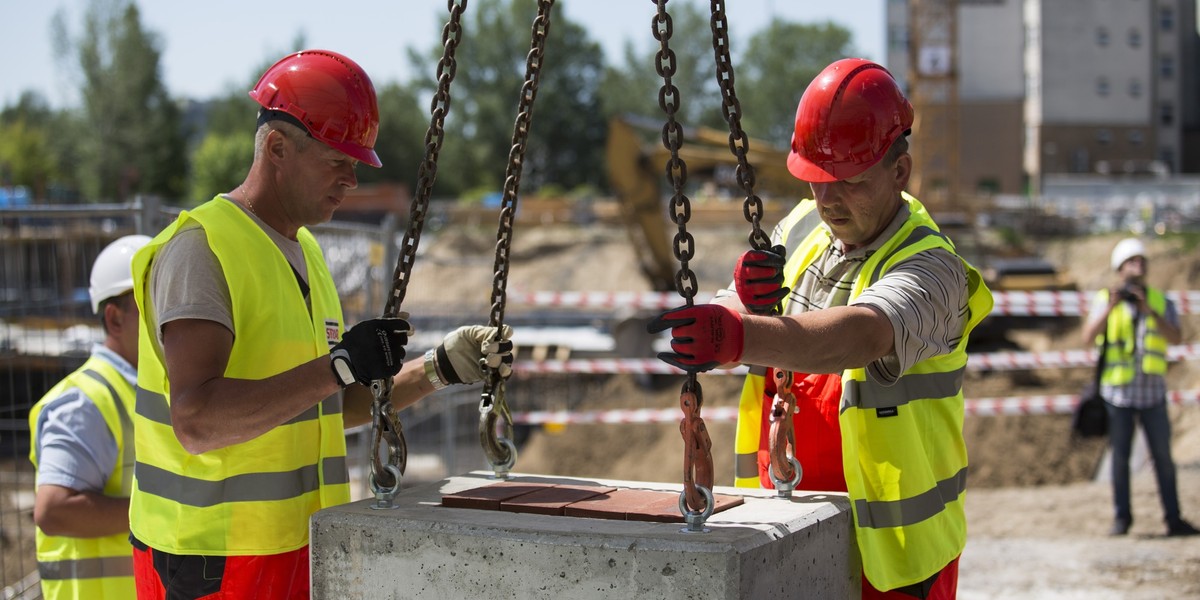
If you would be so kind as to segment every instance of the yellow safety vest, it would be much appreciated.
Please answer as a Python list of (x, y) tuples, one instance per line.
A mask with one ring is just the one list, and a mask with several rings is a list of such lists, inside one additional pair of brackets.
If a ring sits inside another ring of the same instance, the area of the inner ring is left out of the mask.
[[(839, 420), (842, 437), (843, 469), (854, 516), (856, 536), (866, 577), (876, 589), (889, 590), (925, 581), (961, 553), (965, 545), (966, 524), (963, 506), (968, 461), (962, 434), (964, 408), (961, 387), (967, 359), (965, 350), (969, 334), (992, 309), (992, 297), (977, 270), (964, 261), (968, 284), (970, 314), (960, 341), (952, 352), (925, 360), (909, 368), (893, 386), (883, 386), (867, 378), (865, 368), (848, 369), (841, 374), (843, 388)], [(919, 201), (904, 193), (910, 212), (908, 220), (860, 269), (851, 298), (855, 298), (896, 264), (919, 252), (936, 248), (956, 253), (952, 243), (942, 235)], [(787, 285), (795, 286), (805, 269), (827, 248), (831, 238), (814, 225), (819, 222), (813, 200), (800, 203), (782, 224), (789, 257), (784, 274)], [(742, 457), (758, 450), (764, 377), (751, 374), (745, 384), (739, 410), (738, 437), (735, 443), (739, 466), (754, 465), (753, 485), (757, 486), (757, 465)], [(748, 483), (750, 471), (738, 472), (737, 485)]]
[[(1109, 315), (1107, 322), (1107, 345), (1105, 351), (1105, 365), (1101, 380), (1102, 384), (1113, 386), (1126, 385), (1133, 381), (1136, 372), (1135, 357), (1135, 347), (1138, 342), (1134, 318), (1136, 309), (1127, 302), (1119, 302)], [(1141, 368), (1143, 373), (1153, 375), (1165, 375), (1168, 367), (1167, 353), (1168, 342), (1159, 330), (1157, 318), (1146, 318), (1146, 332), (1143, 341)], [(1159, 289), (1146, 288), (1146, 302), (1157, 314), (1164, 314), (1166, 309), (1166, 297)], [(1109, 290), (1101, 290), (1097, 293), (1107, 303)], [(1099, 347), (1103, 342), (1102, 336), (1096, 336), (1096, 343)]]
[(270, 238), (235, 204), (219, 197), (190, 212), (185, 212), (134, 256), (135, 295), (143, 316), (135, 423), (138, 461), (131, 500), (131, 531), (138, 539), (154, 549), (176, 554), (231, 555), (268, 555), (296, 550), (308, 544), (309, 517), (319, 509), (350, 501), (341, 398), (339, 393), (253, 440), (192, 456), (183, 448), (172, 431), (169, 384), (159, 346), (153, 340), (156, 326), (149, 288), (150, 268), (159, 249), (192, 219), (206, 230), (208, 243), (220, 263), (229, 287), (236, 334), (224, 376), (252, 380), (267, 378), (324, 355), (340, 337), (344, 326), (337, 292), (315, 238), (303, 227), (298, 233), (309, 275), (311, 314), (301, 292), (296, 273)]
[[(127, 532), (102, 537), (84, 538), (47, 535), (38, 527), (36, 533), (37, 558), (43, 596), (48, 600), (124, 600), (135, 596), (132, 551)], [(134, 406), (134, 390), (117, 368), (101, 358), (92, 356), (78, 369), (52, 388), (29, 412), (30, 431), (36, 441), (38, 434), (37, 421), (46, 403), (60, 396), (72, 387), (77, 388), (97, 407), (116, 443), (118, 459), (102, 491), (108, 497), (129, 498), (134, 460), (131, 417)], [(37, 469), (36, 443), (31, 445), (30, 459)]]

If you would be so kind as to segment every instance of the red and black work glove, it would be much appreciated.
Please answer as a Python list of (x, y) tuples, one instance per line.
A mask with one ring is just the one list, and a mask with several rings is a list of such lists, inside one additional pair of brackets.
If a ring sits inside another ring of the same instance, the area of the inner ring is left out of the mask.
[(373, 318), (360, 322), (344, 333), (340, 342), (333, 347), (330, 354), (333, 373), (343, 388), (355, 382), (369, 386), (372, 381), (393, 377), (400, 371), (405, 355), (404, 347), (413, 331), (406, 318)]
[(736, 292), (743, 305), (752, 313), (761, 315), (778, 314), (781, 299), (787, 296), (789, 288), (781, 286), (784, 280), (785, 248), (781, 245), (777, 245), (768, 250), (749, 250), (742, 254), (735, 267), (734, 278)]
[(710, 370), (720, 365), (736, 362), (742, 357), (744, 338), (742, 316), (738, 313), (718, 304), (704, 304), (690, 307), (682, 307), (669, 310), (652, 320), (647, 327), (649, 333), (658, 333), (670, 328), (672, 337), (671, 346), (673, 352), (657, 354), (660, 360), (689, 372), (697, 372)]

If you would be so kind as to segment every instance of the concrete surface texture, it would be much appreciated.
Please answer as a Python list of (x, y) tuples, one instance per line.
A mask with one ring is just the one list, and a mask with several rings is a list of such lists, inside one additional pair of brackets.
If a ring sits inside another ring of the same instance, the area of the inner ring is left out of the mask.
[[(441, 496), (495, 482), (480, 471), (405, 490), (396, 497), (397, 509), (375, 509), (371, 499), (318, 512), (312, 520), (312, 595), (314, 599), (371, 598), (630, 598), (697, 599), (858, 598), (860, 593), (859, 565), (851, 531), (849, 505), (843, 495), (796, 495), (791, 501), (775, 498), (765, 490), (740, 490), (718, 487), (716, 493), (748, 495), (743, 504), (711, 516), (705, 533), (684, 532), (682, 524), (608, 520), (441, 507)], [(678, 485), (620, 481), (516, 475), (510, 481), (679, 491)]]

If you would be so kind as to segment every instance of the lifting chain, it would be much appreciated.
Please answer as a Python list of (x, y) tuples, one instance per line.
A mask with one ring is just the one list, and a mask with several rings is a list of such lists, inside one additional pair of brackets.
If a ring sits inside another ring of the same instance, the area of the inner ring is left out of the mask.
[[(694, 237), (685, 229), (691, 213), (690, 202), (683, 190), (687, 179), (686, 163), (678, 156), (683, 137), (682, 127), (675, 118), (680, 102), (680, 91), (671, 81), (677, 70), (676, 56), (668, 45), (673, 31), (672, 20), (666, 9), (667, 0), (655, 0), (657, 11), (652, 21), (652, 33), (661, 46), (655, 57), (655, 69), (664, 81), (658, 96), (659, 103), (667, 118), (662, 130), (662, 142), (671, 155), (665, 166), (667, 178), (671, 183), (673, 191), (670, 207), (670, 219), (679, 227), (673, 241), (673, 252), (680, 265), (675, 277), (676, 288), (684, 299), (686, 306), (693, 306), (698, 286), (696, 276), (689, 266), (689, 260), (694, 257)], [(679, 502), (681, 512), (688, 524), (686, 531), (704, 531), (703, 524), (713, 512), (713, 469), (711, 446), (701, 414), (702, 404), (702, 393), (695, 371), (689, 371), (681, 393), (680, 402), (684, 415), (680, 427), (684, 442), (684, 488)]]
[(745, 194), (743, 209), (744, 218), (752, 225), (752, 231), (748, 239), (752, 248), (756, 250), (768, 250), (771, 246), (770, 237), (760, 228), (764, 210), (762, 201), (754, 192), (755, 178), (754, 171), (747, 158), (749, 150), (749, 140), (741, 125), (741, 107), (734, 88), (734, 72), (731, 59), (728, 26), (723, 0), (711, 0), (711, 25), (716, 66), (716, 76), (722, 97), (722, 115), (730, 127), (729, 148), (739, 162), (735, 172), (737, 181)]
[[(761, 227), (764, 210), (762, 201), (754, 191), (755, 178), (753, 169), (748, 160), (749, 140), (741, 125), (741, 107), (735, 91), (735, 79), (731, 56), (724, 0), (711, 0), (711, 25), (716, 66), (716, 76), (722, 97), (722, 113), (730, 129), (729, 148), (737, 159), (736, 178), (745, 194), (743, 214), (752, 227), (748, 240), (753, 249), (762, 251), (771, 249), (771, 240)], [(794, 456), (795, 441), (792, 420), (796, 407), (796, 401), (791, 389), (794, 375), (790, 372), (775, 369), (776, 393), (770, 415), (770, 477), (780, 497), (790, 497), (801, 477), (801, 468)], [(783, 306), (778, 302), (772, 310), (772, 314), (780, 314)]]
[(776, 390), (769, 418), (770, 426), (769, 435), (770, 477), (779, 497), (788, 499), (802, 477), (801, 465), (795, 457), (795, 439), (793, 417), (797, 410), (797, 403), (791, 388), (795, 377), (792, 372), (774, 368), (774, 380)]
[[(550, 28), (550, 14), (555, 0), (538, 0), (538, 15), (532, 26), (531, 48), (527, 56), (525, 80), (521, 90), (505, 178), (499, 218), (491, 304), (490, 325), (496, 328), (498, 342), (503, 325), (513, 226), (532, 116), (532, 110), (540, 79), (547, 36)], [(479, 407), (480, 414), (479, 431), (482, 448), (498, 479), (505, 479), (516, 461), (517, 451), (513, 440), (512, 419), (505, 397), (504, 382), (499, 370), (486, 367), (487, 373)]]
[[(410, 212), (409, 227), (403, 239), (399, 256), (392, 280), (392, 290), (382, 315), (387, 318), (401, 316), (400, 308), (405, 296), (425, 219), (431, 193), (437, 174), (437, 162), (444, 136), (444, 123), (451, 104), (450, 85), (456, 73), (455, 51), (462, 37), (461, 16), (469, 0), (448, 0), (450, 18), (442, 33), (443, 54), (437, 65), (437, 87), (431, 103), (431, 122), (425, 138), (425, 154), (418, 170), (418, 180)], [(374, 398), (372, 409), (373, 439), (371, 449), (370, 487), (377, 501), (373, 508), (396, 508), (391, 502), (400, 488), (400, 477), (405, 473), (407, 458), (407, 447), (401, 424), (391, 403), (392, 378), (373, 381), (371, 387)], [(381, 444), (387, 442), (387, 459), (385, 465), (380, 455)]]

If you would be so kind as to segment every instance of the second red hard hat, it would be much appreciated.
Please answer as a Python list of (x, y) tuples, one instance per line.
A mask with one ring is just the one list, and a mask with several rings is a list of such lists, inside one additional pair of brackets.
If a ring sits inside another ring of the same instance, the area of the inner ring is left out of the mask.
[(826, 67), (807, 87), (798, 105), (788, 165), (790, 172), (799, 179), (810, 182), (830, 182), (850, 178), (860, 174), (881, 160), (894, 141), (911, 129), (914, 117), (913, 107), (903, 95), (891, 74), (881, 65), (862, 59), (842, 59)]

